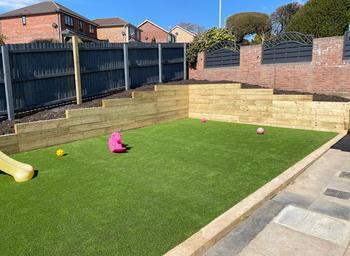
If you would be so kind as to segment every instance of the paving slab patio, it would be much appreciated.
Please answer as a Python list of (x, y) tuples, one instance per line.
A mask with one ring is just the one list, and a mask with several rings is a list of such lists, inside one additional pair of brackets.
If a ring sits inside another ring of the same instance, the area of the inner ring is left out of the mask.
[(341, 172), (350, 172), (350, 136), (347, 137), (312, 165), (291, 184), (272, 199), (268, 201), (248, 218), (242, 222), (224, 238), (206, 252), (206, 256), (232, 255), (249, 256), (283, 256), (287, 255), (304, 256), (334, 256), (350, 256), (350, 200), (345, 200), (325, 195), (325, 191), (329, 188), (346, 192), (350, 192), (350, 179), (339, 177)]
[(346, 249), (328, 241), (304, 234), (274, 223), (270, 223), (265, 228), (247, 247), (243, 249), (239, 256), (280, 256), (284, 255), (303, 256), (305, 255), (310, 256), (318, 256), (323, 255), (332, 256), (343, 255)]

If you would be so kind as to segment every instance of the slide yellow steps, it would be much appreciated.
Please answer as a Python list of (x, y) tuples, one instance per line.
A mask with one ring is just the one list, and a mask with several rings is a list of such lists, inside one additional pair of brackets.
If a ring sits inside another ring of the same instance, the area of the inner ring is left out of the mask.
[(10, 175), (14, 178), (16, 182), (25, 182), (31, 180), (34, 175), (34, 170), (32, 166), (27, 164), (22, 163), (11, 158), (2, 152), (0, 150), (0, 170)]

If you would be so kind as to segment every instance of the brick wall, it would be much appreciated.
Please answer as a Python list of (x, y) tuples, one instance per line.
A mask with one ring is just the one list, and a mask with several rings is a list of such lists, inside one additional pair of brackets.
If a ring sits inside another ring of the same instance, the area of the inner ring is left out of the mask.
[(313, 61), (308, 63), (269, 64), (265, 65), (261, 64), (262, 49), (260, 45), (252, 46), (245, 46), (241, 48), (240, 67), (235, 67), (208, 69), (204, 69), (204, 53), (200, 53), (196, 70), (191, 69), (189, 73), (190, 79), (204, 79), (213, 81), (218, 80), (226, 80), (259, 85), (271, 88), (276, 88), (297, 91), (303, 91), (338, 95), (350, 98), (350, 62), (343, 61), (343, 53), (344, 37), (330, 37), (328, 38), (320, 38), (314, 40), (313, 53)]
[(179, 43), (190, 43), (194, 41), (195, 37), (195, 36), (189, 33), (178, 27), (175, 27), (171, 32), (176, 38), (176, 42)]
[(6, 36), (6, 44), (24, 43), (28, 43), (34, 40), (39, 39), (55, 39), (60, 40), (59, 32), (59, 28), (53, 28), (52, 24), (54, 23), (59, 24), (58, 18), (58, 14), (46, 14), (48, 15), (32, 16), (26, 16), (26, 25), (22, 25), (22, 17), (9, 18), (5, 20), (0, 20), (0, 32)]
[(146, 22), (140, 27), (138, 28), (142, 30), (141, 33), (141, 41), (144, 42), (151, 43), (153, 38), (155, 39), (157, 43), (167, 43), (169, 42), (168, 37), (169, 34), (164, 31), (156, 26), (148, 22)]
[[(126, 29), (123, 27), (101, 27), (97, 29), (97, 38), (100, 40), (107, 40), (111, 43), (119, 43), (126, 42), (127, 38), (126, 32), (127, 33)], [(126, 34), (124, 35), (123, 36), (123, 31)]]

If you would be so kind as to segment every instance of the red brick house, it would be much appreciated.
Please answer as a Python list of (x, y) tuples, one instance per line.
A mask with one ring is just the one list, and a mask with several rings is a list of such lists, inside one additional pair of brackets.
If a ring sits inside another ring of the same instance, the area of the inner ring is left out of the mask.
[(47, 1), (11, 11), (0, 15), (0, 33), (6, 37), (5, 43), (9, 44), (28, 43), (37, 40), (53, 40), (61, 42), (69, 41), (72, 36), (74, 35), (78, 36), (81, 40), (86, 42), (97, 41), (97, 24), (73, 11), (53, 1)]
[(97, 32), (97, 37), (99, 40), (103, 40), (107, 41), (111, 43), (125, 43), (135, 41), (140, 41), (140, 30), (135, 26), (129, 22), (117, 17), (115, 18), (103, 18), (92, 20), (98, 25)]
[(141, 23), (138, 27), (141, 31), (141, 40), (142, 42), (151, 43), (175, 43), (176, 39), (175, 35), (174, 35), (165, 29), (149, 20), (145, 20), (145, 21)]

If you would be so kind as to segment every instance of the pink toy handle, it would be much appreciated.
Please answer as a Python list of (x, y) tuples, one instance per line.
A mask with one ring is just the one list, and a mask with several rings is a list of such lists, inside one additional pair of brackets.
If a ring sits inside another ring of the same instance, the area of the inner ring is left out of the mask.
[(119, 144), (123, 143), (122, 142), (121, 134), (118, 132), (114, 132), (112, 135), (113, 140), (114, 140)]

